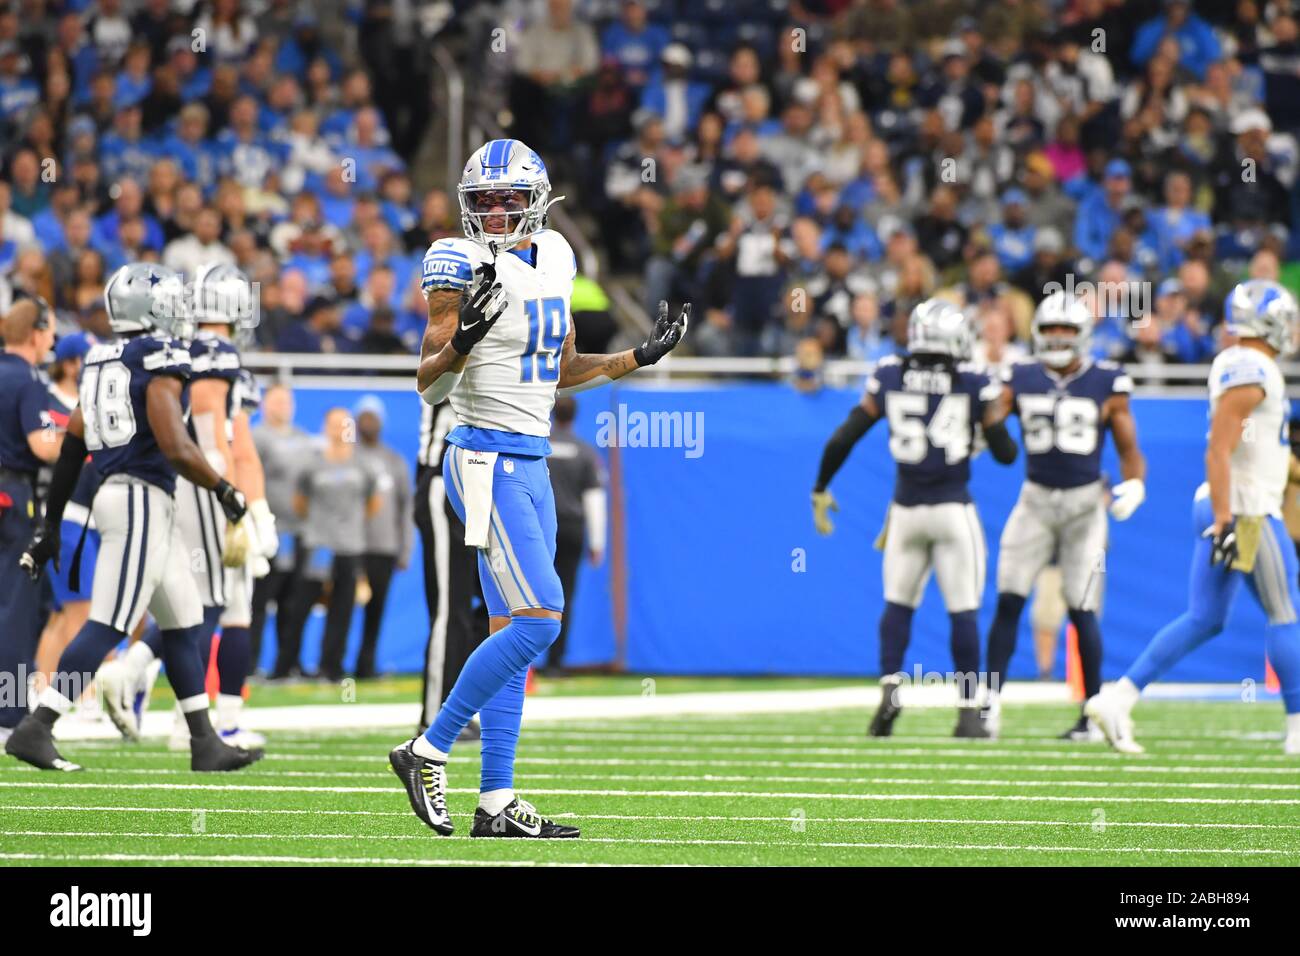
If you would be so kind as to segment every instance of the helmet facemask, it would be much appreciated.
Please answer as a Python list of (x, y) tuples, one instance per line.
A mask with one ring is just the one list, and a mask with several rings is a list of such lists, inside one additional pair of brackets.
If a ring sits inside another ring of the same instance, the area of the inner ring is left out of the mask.
[(492, 184), (458, 186), (458, 195), (461, 211), (462, 228), (467, 237), (485, 244), (511, 248), (545, 228), (549, 188), (541, 183), (522, 188), (514, 187), (506, 188)]
[(1064, 323), (1044, 323), (1033, 328), (1034, 349), (1036, 356), (1051, 368), (1065, 368), (1082, 356), (1087, 346), (1086, 330), (1076, 325)]

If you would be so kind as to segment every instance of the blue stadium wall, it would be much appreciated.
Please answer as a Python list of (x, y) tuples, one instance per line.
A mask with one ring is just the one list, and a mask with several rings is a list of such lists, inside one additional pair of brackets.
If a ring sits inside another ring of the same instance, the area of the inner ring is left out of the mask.
[[(872, 548), (890, 498), (893, 469), (882, 427), (861, 442), (832, 485), (840, 505), (835, 535), (822, 539), (812, 530), (809, 493), (823, 443), (857, 397), (851, 390), (830, 390), (808, 397), (779, 384), (690, 385), (608, 387), (579, 395), (578, 433), (595, 443), (599, 413), (674, 412), (703, 417), (702, 455), (681, 448), (625, 447), (617, 451), (625, 546), (621, 576), (584, 565), (573, 615), (567, 664), (590, 665), (612, 662), (618, 657), (612, 579), (624, 581), (623, 645), (628, 670), (649, 673), (870, 675), (878, 671), (877, 619), (882, 607), (880, 553)], [(1149, 465), (1147, 502), (1127, 523), (1112, 522), (1103, 617), (1107, 678), (1118, 676), (1160, 626), (1183, 611), (1191, 542), (1190, 502), (1202, 476), (1207, 404), (1203, 399), (1134, 399), (1140, 439)], [(1263, 617), (1243, 592), (1225, 633), (1173, 669), (1168, 680), (1233, 681), (1264, 677)], [(380, 671), (419, 672), (427, 627), (417, 549), (411, 569), (396, 576), (377, 655)], [(989, 582), (980, 619), (985, 634), (994, 608), (998, 533), (1015, 500), (1023, 474), (1023, 460), (1003, 468), (984, 455), (974, 465), (973, 490), (989, 542)], [(946, 672), (950, 667), (947, 618), (933, 580), (917, 615), (906, 667)], [(378, 392), (390, 407), (385, 439), (414, 461), (420, 399), (405, 388)], [(328, 407), (351, 404), (361, 393), (298, 387), (298, 423), (315, 433)], [(1025, 679), (1036, 673), (1027, 614), (1012, 667), (1012, 676)], [(321, 617), (310, 622), (303, 658), (312, 667), (319, 652)], [(1118, 476), (1118, 462), (1108, 441), (1104, 468)], [(359, 639), (359, 611), (346, 660), (352, 662)], [(275, 638), (269, 628), (261, 664), (269, 664)]]

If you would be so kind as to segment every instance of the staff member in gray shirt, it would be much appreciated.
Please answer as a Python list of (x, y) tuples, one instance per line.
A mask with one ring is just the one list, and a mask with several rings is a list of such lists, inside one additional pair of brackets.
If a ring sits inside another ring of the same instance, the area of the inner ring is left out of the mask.
[[(273, 384), (265, 390), (260, 410), (261, 420), (252, 430), (253, 441), (263, 464), (267, 502), (276, 520), (281, 544), (267, 576), (255, 580), (251, 624), (252, 649), (251, 660), (255, 662), (259, 659), (269, 604), (275, 601), (277, 648), (282, 648), (301, 632), (302, 624), (294, 620), (295, 602), (302, 576), (306, 553), (300, 545), (301, 521), (293, 507), (300, 470), (316, 454), (314, 437), (294, 424), (295, 405), (292, 390), (284, 384)], [(270, 676), (274, 679), (291, 677), (293, 673), (276, 667)], [(290, 660), (296, 665), (296, 650)]]
[(411, 483), (407, 461), (400, 453), (380, 440), (386, 417), (386, 407), (378, 396), (369, 394), (362, 397), (353, 409), (359, 440), (356, 457), (375, 474), (381, 503), (376, 513), (365, 522), (365, 552), (362, 558), (362, 565), (371, 592), (365, 610), (362, 640), (354, 672), (357, 678), (373, 677), (375, 673), (375, 656), (391, 580), (395, 569), (406, 570), (410, 560), (414, 527)]
[[(303, 541), (309, 553), (299, 594), (297, 621), (305, 622), (310, 609), (328, 589), (328, 605), (318, 674), (329, 681), (339, 681), (344, 676), (343, 657), (355, 602), (358, 571), (364, 550), (366, 521), (378, 513), (382, 503), (375, 474), (356, 456), (356, 424), (346, 409), (336, 407), (325, 414), (324, 447), (299, 475), (294, 511), (303, 519)], [(290, 643), (281, 647), (277, 672), (297, 664), (303, 630), (300, 625)]]
[[(606, 496), (603, 464), (596, 450), (573, 433), (572, 425), (576, 412), (576, 403), (570, 397), (558, 397), (554, 405), (552, 433), (550, 439), (552, 450), (548, 463), (555, 499), (557, 526), (555, 566), (563, 587), (566, 607), (574, 607), (579, 568), (585, 551), (593, 566), (602, 563), (606, 542)], [(549, 650), (545, 673), (557, 673), (563, 666), (569, 614), (566, 614), (558, 637)]]

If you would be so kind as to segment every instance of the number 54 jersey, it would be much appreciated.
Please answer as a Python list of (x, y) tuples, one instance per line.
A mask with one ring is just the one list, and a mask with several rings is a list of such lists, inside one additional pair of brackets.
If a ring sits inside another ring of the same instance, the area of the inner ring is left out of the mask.
[(1013, 395), (1013, 410), (1020, 417), (1026, 460), (1026, 477), (1030, 482), (1050, 488), (1074, 488), (1097, 482), (1101, 476), (1101, 456), (1106, 425), (1102, 417), (1103, 406), (1110, 396), (1132, 392), (1132, 381), (1122, 367), (1110, 361), (1087, 362), (1070, 375), (1057, 375), (1039, 361), (1024, 361), (1012, 365), (1004, 375)]
[[(167, 336), (142, 334), (96, 345), (87, 353), (81, 377), (79, 395), (84, 424), (85, 441), (93, 463), (103, 480), (119, 474), (131, 476), (156, 486), (171, 495), (175, 489), (176, 472), (163, 455), (149, 426), (146, 404), (146, 390), (155, 376), (168, 375), (187, 381), (191, 373), (190, 355), (183, 343)], [(188, 403), (187, 390), (182, 390), (182, 409)]]
[(469, 291), (475, 282), (475, 271), (482, 263), (495, 262), (496, 276), (506, 292), (506, 310), (469, 355), (460, 381), (448, 398), (459, 426), (447, 440), (468, 449), (542, 456), (549, 453), (550, 417), (560, 372), (561, 350), (570, 326), (570, 301), (577, 264), (568, 242), (558, 233), (547, 229), (533, 236), (530, 249), (492, 253), (481, 243), (461, 238), (438, 239), (424, 257), (422, 287), (426, 297), (439, 290)]

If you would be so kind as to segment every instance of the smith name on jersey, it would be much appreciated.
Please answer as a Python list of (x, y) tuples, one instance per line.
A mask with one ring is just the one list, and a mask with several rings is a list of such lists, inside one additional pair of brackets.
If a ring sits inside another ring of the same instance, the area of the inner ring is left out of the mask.
[(466, 449), (536, 456), (549, 455), (550, 417), (560, 373), (561, 352), (571, 321), (569, 307), (577, 261), (566, 239), (551, 229), (534, 234), (529, 249), (502, 251), (495, 257), (484, 244), (464, 238), (444, 238), (432, 243), (423, 260), (422, 290), (426, 296), (438, 290), (468, 291), (475, 281), (475, 271), (482, 263), (495, 262), (496, 276), (506, 292), (507, 309), (468, 356), (461, 379), (448, 397), (458, 425), (447, 437), (447, 442)]
[[(176, 473), (159, 448), (147, 418), (146, 394), (148, 386), (155, 376), (170, 375), (187, 384), (191, 371), (190, 355), (183, 343), (163, 334), (141, 335), (93, 346), (85, 358), (79, 392), (84, 424), (85, 442), (93, 463), (104, 481), (117, 474), (129, 475), (156, 486), (171, 494), (175, 489)], [(181, 395), (182, 410), (188, 406), (188, 384)]]
[(1219, 354), (1212, 363), (1209, 379), (1210, 407), (1211, 419), (1223, 394), (1232, 388), (1253, 385), (1263, 389), (1264, 397), (1243, 423), (1243, 436), (1230, 456), (1230, 504), (1233, 515), (1280, 517), (1287, 482), (1290, 459), (1289, 426), (1291, 403), (1287, 397), (1284, 378), (1276, 362), (1258, 350), (1233, 345)]
[(970, 474), (970, 459), (977, 431), (988, 406), (997, 400), (1003, 386), (969, 364), (922, 364), (892, 355), (881, 360), (867, 382), (867, 393), (873, 396), (888, 423), (890, 451), (898, 465), (894, 502), (906, 506), (972, 501), (967, 488)]
[(1100, 480), (1102, 447), (1106, 426), (1102, 417), (1103, 404), (1113, 395), (1132, 393), (1132, 379), (1118, 364), (1108, 361), (1086, 362), (1067, 376), (1051, 371), (1042, 362), (1030, 360), (1013, 364), (1004, 375), (1013, 395), (1013, 410), (1020, 418), (1029, 481), (1051, 488), (1075, 488)]

